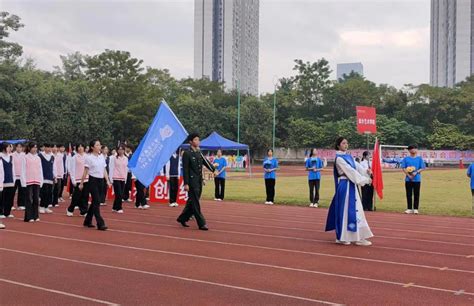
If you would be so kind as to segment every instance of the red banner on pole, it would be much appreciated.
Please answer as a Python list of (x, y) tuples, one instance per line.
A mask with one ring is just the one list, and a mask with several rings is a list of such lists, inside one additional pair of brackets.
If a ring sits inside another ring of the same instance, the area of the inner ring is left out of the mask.
[(374, 134), (377, 132), (376, 123), (376, 110), (374, 107), (356, 106), (357, 120), (357, 129), (358, 133), (364, 134), (365, 133), (370, 133)]

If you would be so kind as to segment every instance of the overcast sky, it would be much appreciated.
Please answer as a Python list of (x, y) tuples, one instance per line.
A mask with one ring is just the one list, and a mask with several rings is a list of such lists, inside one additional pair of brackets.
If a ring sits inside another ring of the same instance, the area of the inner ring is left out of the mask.
[[(259, 82), (260, 92), (273, 91), (273, 79), (292, 75), (293, 60), (297, 58), (313, 62), (324, 56), (330, 63), (335, 78), (336, 64), (344, 62), (363, 62), (365, 77), (377, 83), (386, 83), (399, 87), (407, 83), (419, 84), (429, 82), (429, 46), (430, 0), (260, 0), (260, 51)], [(0, 11), (7, 11), (20, 16), (26, 27), (11, 35), (10, 39), (19, 42), (24, 48), (24, 55), (33, 58), (41, 69), (50, 70), (60, 63), (59, 55), (80, 51), (84, 54), (95, 54), (107, 49), (129, 50), (133, 56), (144, 60), (145, 65), (160, 68), (168, 68), (174, 76), (179, 78), (193, 75), (193, 0), (150, 0), (146, 1), (78, 0), (0, 0)]]

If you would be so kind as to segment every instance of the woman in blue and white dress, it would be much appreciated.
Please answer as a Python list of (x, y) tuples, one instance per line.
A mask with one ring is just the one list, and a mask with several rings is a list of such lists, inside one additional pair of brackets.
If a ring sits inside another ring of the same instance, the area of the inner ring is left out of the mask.
[(371, 183), (370, 170), (366, 170), (356, 163), (351, 155), (347, 154), (348, 140), (340, 136), (336, 141), (335, 149), (337, 150), (334, 168), (334, 175), (336, 190), (328, 214), (326, 227), (326, 231), (336, 230), (336, 243), (348, 245), (354, 242), (358, 245), (367, 246), (373, 244), (367, 239), (373, 236), (364, 214), (363, 207), (356, 185), (364, 186)]

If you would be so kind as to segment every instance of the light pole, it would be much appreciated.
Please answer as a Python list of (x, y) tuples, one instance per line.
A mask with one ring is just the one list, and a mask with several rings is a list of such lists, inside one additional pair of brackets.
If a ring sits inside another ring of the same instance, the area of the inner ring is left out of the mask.
[(276, 93), (278, 81), (278, 77), (274, 75), (273, 80), (274, 87), (273, 104), (273, 120), (272, 139), (272, 149), (274, 153), (275, 147), (276, 129)]
[[(238, 80), (237, 83), (237, 120), (237, 142), (240, 143), (240, 80)], [(237, 156), (239, 156), (239, 151), (237, 151)]]

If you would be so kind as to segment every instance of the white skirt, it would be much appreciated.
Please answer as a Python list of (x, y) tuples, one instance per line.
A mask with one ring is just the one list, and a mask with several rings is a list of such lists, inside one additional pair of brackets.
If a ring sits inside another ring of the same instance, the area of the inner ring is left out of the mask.
[(370, 229), (365, 216), (362, 204), (359, 193), (356, 186), (356, 208), (357, 228), (357, 232), (348, 231), (347, 227), (348, 223), (347, 218), (348, 220), (349, 192), (350, 188), (348, 186), (345, 198), (344, 206), (343, 219), (343, 225), (341, 235), (341, 241), (353, 242), (358, 241), (369, 238), (374, 236)]

